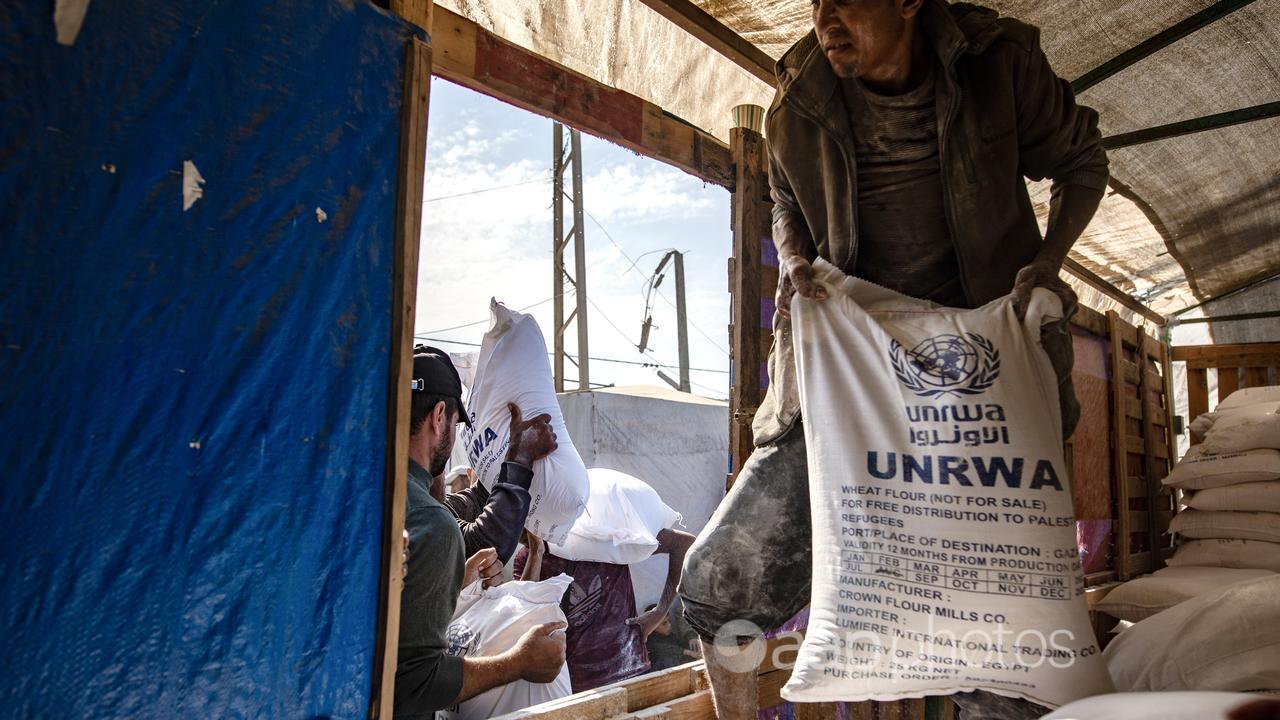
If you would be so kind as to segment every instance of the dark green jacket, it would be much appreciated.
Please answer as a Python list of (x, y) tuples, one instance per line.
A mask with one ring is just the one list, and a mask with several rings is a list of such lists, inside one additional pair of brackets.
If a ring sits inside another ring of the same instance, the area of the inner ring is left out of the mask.
[(410, 460), (407, 482), (406, 527), (410, 536), (410, 555), (408, 572), (401, 596), (400, 626), (395, 685), (394, 717), (431, 720), (435, 710), (451, 707), (461, 688), (463, 679), (462, 658), (448, 655), (447, 631), (460, 593), (465, 561), (463, 538), (453, 514), (430, 495), (431, 476), (424, 468)]
[[(1011, 292), (1016, 273), (1034, 259), (1042, 239), (1024, 179), (1053, 179), (1053, 194), (1069, 183), (1105, 191), (1108, 173), (1095, 111), (1076, 104), (1068, 83), (1054, 74), (1039, 44), (1037, 28), (974, 5), (925, 0), (919, 22), (943, 69), (935, 88), (944, 207), (959, 263), (963, 290), (972, 308)], [(812, 31), (778, 60), (779, 89), (766, 119), (774, 237), (797, 233), (810, 240), (816, 253), (851, 275), (856, 269), (858, 246), (856, 168), (850, 116), (866, 107), (859, 97), (849, 101)], [(753, 423), (756, 445), (774, 440), (794, 424), (800, 409), (789, 323), (775, 313), (773, 346), (769, 361), (770, 387)]]

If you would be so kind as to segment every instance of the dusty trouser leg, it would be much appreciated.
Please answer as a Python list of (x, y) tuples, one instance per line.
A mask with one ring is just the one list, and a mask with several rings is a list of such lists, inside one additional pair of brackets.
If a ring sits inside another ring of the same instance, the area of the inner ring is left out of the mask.
[(1071, 373), (1074, 362), (1073, 340), (1066, 320), (1041, 327), (1041, 342), (1050, 360), (1058, 380), (1058, 390), (1062, 420), (1064, 441), (1070, 437), (1079, 421), (1080, 408), (1074, 389)]
[(959, 720), (1034, 720), (1052, 712), (1050, 708), (1045, 707), (1024, 699), (1007, 697), (983, 691), (954, 694), (953, 700), (960, 711)]
[[(809, 601), (811, 565), (811, 526), (805, 448), (802, 429), (798, 424), (775, 442), (757, 448), (745, 462), (735, 484), (692, 546), (686, 559), (679, 590), (687, 622), (700, 634), (717, 715), (720, 720), (754, 719), (757, 714), (757, 668), (732, 646), (758, 637), (758, 631), (774, 629), (801, 610)], [(727, 652), (717, 649), (715, 642), (722, 630)]]

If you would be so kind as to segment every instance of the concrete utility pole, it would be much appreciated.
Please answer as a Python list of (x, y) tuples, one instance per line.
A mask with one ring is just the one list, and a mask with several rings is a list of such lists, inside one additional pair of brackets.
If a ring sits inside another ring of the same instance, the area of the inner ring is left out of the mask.
[[(564, 362), (566, 358), (577, 367), (579, 390), (589, 390), (587, 302), (584, 213), (583, 209), (581, 146), (579, 131), (569, 129), (569, 149), (566, 155), (562, 124), (553, 123), (553, 255), (554, 337), (553, 370), (556, 392), (565, 391)], [(576, 322), (578, 340), (576, 360), (567, 353), (564, 346), (564, 336), (571, 322)], [(564, 296), (566, 282), (575, 288), (576, 306), (566, 319), (564, 308)], [(571, 276), (566, 269), (565, 250), (571, 238), (574, 244), (575, 273)], [(572, 226), (567, 234), (564, 230), (564, 201), (567, 197), (572, 203)], [(566, 166), (570, 167), (572, 195), (565, 194), (564, 179)]]
[[(654, 272), (655, 279), (654, 292), (661, 281), (661, 272), (668, 261), (674, 257), (675, 261), (676, 290), (677, 296), (676, 302), (679, 364), (679, 383), (674, 382), (664, 373), (658, 370), (658, 375), (675, 389), (682, 392), (691, 392), (690, 370), (687, 327), (686, 298), (683, 253), (672, 249), (664, 257)], [(647, 318), (642, 332), (641, 351), (647, 340), (647, 333), (650, 322)]]

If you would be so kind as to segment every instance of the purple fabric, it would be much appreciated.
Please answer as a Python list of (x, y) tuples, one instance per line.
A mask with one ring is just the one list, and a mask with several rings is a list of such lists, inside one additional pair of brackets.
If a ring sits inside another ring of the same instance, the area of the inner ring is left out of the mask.
[(629, 566), (587, 561), (570, 561), (548, 554), (543, 561), (540, 578), (551, 578), (563, 572), (573, 577), (573, 582), (562, 601), (562, 607), (568, 620), (566, 652), (573, 692), (578, 693), (647, 673), (651, 666), (647, 648), (639, 628), (625, 623), (637, 614)]
[(762, 265), (775, 267), (779, 267), (779, 260), (775, 244), (771, 234), (761, 238), (761, 261)]
[(1107, 566), (1109, 543), (1112, 526), (1112, 519), (1077, 520), (1077, 538), (1083, 573), (1099, 572), (1105, 570)]

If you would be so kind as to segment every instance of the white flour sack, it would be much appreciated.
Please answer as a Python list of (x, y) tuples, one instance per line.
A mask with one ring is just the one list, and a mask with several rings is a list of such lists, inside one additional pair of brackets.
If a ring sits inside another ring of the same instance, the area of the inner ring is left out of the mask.
[(1060, 304), (1052, 292), (1035, 290), (1025, 323), (1017, 321), (1009, 296), (975, 310), (941, 308), (844, 275), (821, 260), (814, 267), (831, 292), (826, 301), (793, 300), (793, 333), (808, 459), (814, 543), (811, 613), (808, 629), (783, 698), (799, 702), (890, 700), (981, 689), (1053, 707), (1112, 689), (1087, 615), (1068, 477), (1064, 464), (1056, 377), (1040, 343), (1040, 326), (1058, 319)]
[[(572, 582), (572, 577), (561, 574), (540, 582), (515, 581), (484, 590), (478, 580), (462, 590), (447, 634), (448, 654), (473, 658), (496, 656), (513, 648), (523, 634), (531, 628), (549, 622), (567, 622), (560, 606), (561, 599)], [(484, 720), (572, 694), (570, 675), (566, 664), (553, 682), (543, 684), (520, 680), (491, 689), (464, 702), (452, 710), (438, 713), (437, 718), (459, 718), (463, 720)]]
[(571, 526), (584, 509), (590, 491), (586, 469), (566, 429), (555, 393), (552, 373), (542, 332), (532, 316), (516, 312), (492, 299), (490, 329), (484, 336), (467, 402), (472, 428), (462, 427), (461, 438), (471, 465), (485, 488), (492, 489), (496, 483), (509, 446), (511, 415), (506, 403), (515, 402), (526, 420), (544, 413), (551, 415), (551, 426), (556, 435), (558, 447), (552, 454), (534, 464), (530, 508), (526, 525), (529, 530), (551, 543), (563, 543)]
[(563, 544), (549, 543), (549, 550), (558, 557), (569, 560), (629, 564), (637, 563), (649, 558), (658, 547), (657, 535), (663, 529), (673, 527), (682, 520), (680, 514), (668, 506), (651, 486), (639, 479), (619, 471), (603, 468), (588, 469), (591, 489), (586, 512), (576, 520)]

